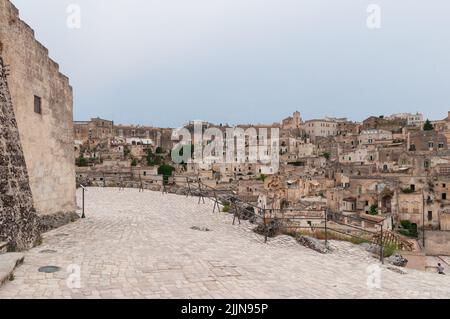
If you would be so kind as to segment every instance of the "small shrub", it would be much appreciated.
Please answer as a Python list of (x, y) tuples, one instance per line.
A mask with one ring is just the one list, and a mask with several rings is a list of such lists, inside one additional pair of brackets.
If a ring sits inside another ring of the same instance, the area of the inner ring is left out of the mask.
[(384, 251), (384, 257), (388, 257), (392, 256), (395, 252), (399, 250), (399, 247), (395, 244), (391, 244), (393, 243), (386, 245), (385, 244)]
[(42, 235), (41, 237), (40, 234), (36, 241), (36, 246), (41, 246), (43, 243)]
[(76, 166), (80, 167), (84, 167), (88, 166), (88, 161), (87, 159), (82, 156), (84, 155), (80, 155), (76, 160)]
[(373, 205), (370, 207), (370, 211), (369, 214), (374, 216), (378, 215), (379, 211), (378, 213), (378, 207), (377, 205)]
[(331, 156), (332, 155), (328, 152), (323, 152), (321, 156), (325, 158), (327, 160), (329, 160)]
[(402, 228), (406, 229), (410, 229), (412, 225), (412, 223), (408, 220), (402, 220), (401, 223)]

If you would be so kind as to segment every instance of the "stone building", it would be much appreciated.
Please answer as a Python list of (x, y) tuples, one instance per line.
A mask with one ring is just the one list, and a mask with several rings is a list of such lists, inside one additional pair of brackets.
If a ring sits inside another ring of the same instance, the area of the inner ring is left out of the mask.
[(391, 115), (386, 119), (390, 120), (401, 119), (406, 120), (407, 125), (410, 126), (422, 126), (424, 122), (424, 117), (422, 113), (416, 112), (415, 114), (413, 113), (399, 113)]
[[(8, 83), (24, 156), (28, 172), (34, 207), (44, 223), (51, 227), (52, 223), (61, 223), (69, 216), (73, 216), (76, 209), (75, 192), (75, 174), (73, 137), (72, 98), (72, 90), (67, 77), (60, 73), (58, 65), (49, 58), (47, 49), (34, 38), (34, 31), (24, 22), (19, 17), (18, 9), (8, 0), (0, 0), (0, 54), (9, 68)], [(58, 217), (62, 221), (54, 221)]]
[(302, 124), (302, 118), (300, 112), (296, 111), (293, 115), (283, 120), (282, 123), (281, 128), (284, 129), (300, 129)]
[(432, 131), (421, 131), (409, 134), (408, 139), (409, 151), (432, 151), (443, 150), (448, 149), (447, 142), (445, 135), (435, 131), (431, 130)]
[(314, 141), (319, 137), (324, 137), (333, 136), (337, 135), (338, 129), (338, 124), (336, 121), (323, 119), (314, 119), (312, 120), (304, 121), (303, 128), (306, 134)]
[(74, 121), (74, 132), (75, 140), (84, 141), (90, 139), (100, 139), (109, 138), (113, 136), (113, 121), (102, 119), (97, 117), (92, 119), (89, 121)]
[(369, 129), (367, 130), (363, 130), (360, 134), (358, 141), (359, 145), (369, 145), (387, 143), (391, 143), (393, 139), (393, 137), (392, 132), (386, 130), (374, 129)]

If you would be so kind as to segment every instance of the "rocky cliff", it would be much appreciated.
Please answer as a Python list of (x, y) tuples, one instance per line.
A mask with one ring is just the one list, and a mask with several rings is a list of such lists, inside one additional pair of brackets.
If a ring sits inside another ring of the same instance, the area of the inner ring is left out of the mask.
[(3, 59), (0, 56), (0, 242), (4, 241), (8, 243), (8, 250), (13, 251), (18, 251), (30, 248), (38, 242), (40, 237), (39, 230), (39, 220), (33, 205), (32, 195), (29, 183), (28, 173), (20, 141), (19, 134), (8, 87), (6, 69), (3, 63)]

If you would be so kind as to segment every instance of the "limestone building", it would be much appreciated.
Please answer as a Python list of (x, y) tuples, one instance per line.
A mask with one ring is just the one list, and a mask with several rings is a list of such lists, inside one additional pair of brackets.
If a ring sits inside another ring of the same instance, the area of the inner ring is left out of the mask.
[(319, 137), (326, 137), (333, 136), (337, 135), (338, 128), (338, 124), (336, 121), (324, 119), (312, 119), (314, 120), (309, 120), (304, 123), (303, 126), (306, 134), (314, 141)]
[(8, 83), (24, 156), (26, 163), (33, 200), (33, 204), (45, 227), (52, 227), (54, 223), (58, 224), (66, 220), (68, 215), (72, 220), (76, 209), (75, 190), (75, 174), (73, 136), (72, 91), (68, 78), (59, 72), (59, 65), (49, 58), (47, 49), (35, 39), (33, 30), (19, 18), (19, 10), (8, 0), (0, 0), (0, 53), (9, 69)]

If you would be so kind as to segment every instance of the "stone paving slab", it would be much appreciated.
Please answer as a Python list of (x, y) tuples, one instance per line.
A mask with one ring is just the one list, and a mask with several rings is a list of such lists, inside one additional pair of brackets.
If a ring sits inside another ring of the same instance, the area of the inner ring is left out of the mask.
[[(212, 213), (213, 202), (198, 205), (198, 199), (150, 191), (140, 192), (134, 189), (90, 188), (86, 194), (86, 218), (45, 234), (42, 245), (27, 252), (24, 264), (16, 270), (15, 279), (0, 288), (0, 298), (241, 298), (450, 298), (450, 280), (447, 276), (407, 269), (404, 275), (382, 265), (361, 248), (350, 243), (331, 241), (332, 253), (324, 255), (300, 246), (292, 237), (282, 236), (271, 239), (265, 245), (264, 238), (251, 231), (254, 226), (244, 221), (239, 225), (232, 226), (233, 216), (225, 213)], [(61, 271), (51, 274), (39, 273), (37, 268), (48, 265), (59, 266)], [(193, 230), (193, 226), (209, 228), (208, 232)], [(78, 269), (80, 274), (80, 284), (75, 280)]]

